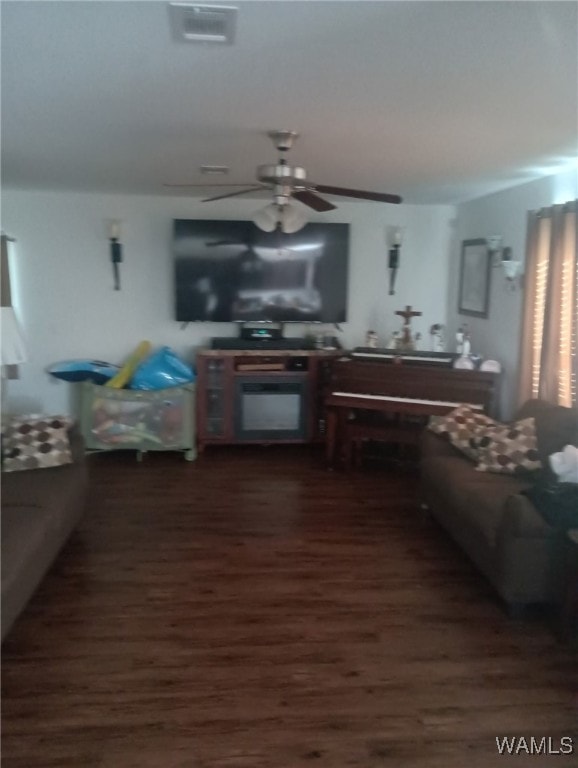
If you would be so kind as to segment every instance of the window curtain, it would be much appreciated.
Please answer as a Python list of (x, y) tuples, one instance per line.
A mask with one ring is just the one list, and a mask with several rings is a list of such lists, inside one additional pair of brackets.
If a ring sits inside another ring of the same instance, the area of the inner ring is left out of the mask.
[(552, 403), (570, 407), (577, 407), (578, 352), (577, 347), (578, 327), (578, 261), (577, 200), (563, 205), (557, 205), (537, 211), (529, 211), (527, 223), (526, 258), (526, 285), (523, 318), (519, 397), (520, 404), (530, 398), (540, 398)]

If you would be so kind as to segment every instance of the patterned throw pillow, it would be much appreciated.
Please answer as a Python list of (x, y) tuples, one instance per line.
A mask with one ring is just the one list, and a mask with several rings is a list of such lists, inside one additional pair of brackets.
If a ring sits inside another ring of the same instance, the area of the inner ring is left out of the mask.
[(450, 442), (456, 448), (472, 459), (477, 460), (478, 456), (478, 438), (490, 428), (497, 426), (497, 422), (479, 411), (465, 404), (459, 406), (452, 411), (442, 416), (432, 416), (427, 428)]
[(72, 420), (64, 416), (22, 416), (10, 418), (4, 425), (3, 438), (3, 461), (2, 470), (6, 472), (58, 466), (72, 462), (72, 458), (67, 430), (72, 424)]
[(521, 474), (541, 469), (542, 465), (537, 447), (536, 431), (534, 418), (527, 418), (512, 424), (497, 425), (487, 431), (484, 435), (477, 439), (479, 452), (477, 470), (481, 471), (511, 474)]

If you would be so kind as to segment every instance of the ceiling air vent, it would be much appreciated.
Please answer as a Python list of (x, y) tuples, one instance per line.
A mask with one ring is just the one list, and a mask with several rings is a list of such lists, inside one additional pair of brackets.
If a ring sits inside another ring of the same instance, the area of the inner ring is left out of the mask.
[(200, 168), (201, 174), (206, 175), (224, 175), (228, 174), (229, 170), (228, 166), (210, 165), (201, 165)]
[(229, 44), (233, 42), (235, 33), (237, 9), (236, 7), (214, 5), (203, 5), (187, 3), (170, 3), (169, 8), (173, 33), (177, 41)]

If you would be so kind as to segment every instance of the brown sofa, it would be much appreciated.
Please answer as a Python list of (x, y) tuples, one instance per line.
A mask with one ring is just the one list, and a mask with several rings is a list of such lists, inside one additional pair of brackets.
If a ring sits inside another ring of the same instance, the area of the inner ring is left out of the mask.
[[(518, 613), (525, 604), (557, 602), (561, 594), (563, 533), (548, 524), (523, 491), (531, 488), (537, 479), (536, 474), (521, 478), (515, 476), (476, 471), (474, 463), (438, 435), (426, 429), (421, 438), (421, 488), (423, 501), (434, 517), (450, 534), (493, 585), (513, 613)], [(514, 420), (531, 417), (535, 418), (538, 447), (543, 468), (540, 477), (549, 471), (548, 456), (569, 444), (578, 445), (578, 412), (573, 409), (550, 405), (540, 400), (531, 400), (524, 405)]]
[(59, 467), (27, 470), (2, 474), (1, 526), (1, 635), (4, 639), (83, 514), (88, 496), (88, 475), (84, 452), (84, 442), (75, 427), (69, 433), (73, 462)]

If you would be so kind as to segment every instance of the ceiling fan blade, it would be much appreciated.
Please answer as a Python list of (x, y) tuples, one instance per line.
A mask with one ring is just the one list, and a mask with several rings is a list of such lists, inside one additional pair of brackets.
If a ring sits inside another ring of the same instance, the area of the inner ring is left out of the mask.
[(304, 204), (313, 209), (320, 212), (324, 212), (334, 210), (336, 206), (308, 190), (294, 191), (292, 196)]
[(386, 203), (397, 204), (402, 203), (402, 198), (396, 195), (351, 189), (339, 187), (315, 184), (314, 189), (325, 194), (330, 194)]
[(217, 183), (206, 182), (202, 183), (164, 183), (163, 186), (167, 188), (185, 188), (200, 187), (204, 188), (223, 187), (246, 187), (252, 182), (242, 183)]
[(246, 194), (256, 191), (261, 191), (267, 187), (261, 186), (254, 186), (234, 192), (231, 192), (207, 198), (203, 199), (202, 202), (214, 201), (230, 197), (235, 196)]

